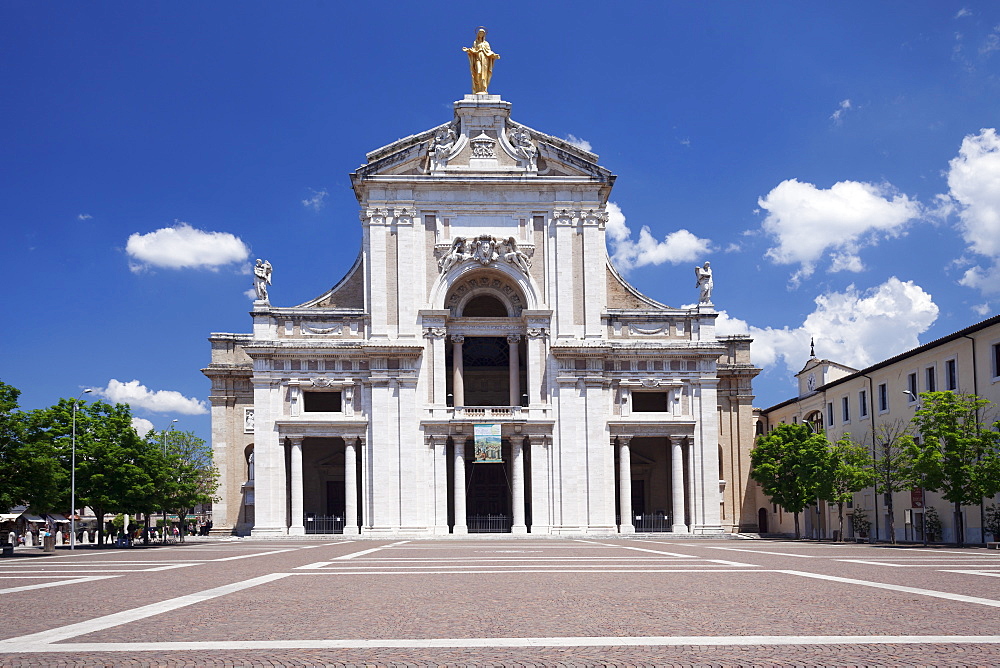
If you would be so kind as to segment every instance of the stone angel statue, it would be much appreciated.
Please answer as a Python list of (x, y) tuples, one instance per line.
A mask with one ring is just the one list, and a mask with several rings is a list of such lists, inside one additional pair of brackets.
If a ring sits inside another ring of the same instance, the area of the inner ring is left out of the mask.
[(254, 286), (257, 300), (268, 301), (268, 295), (267, 286), (271, 284), (272, 266), (269, 261), (257, 259), (254, 269)]
[(509, 132), (508, 137), (519, 158), (525, 161), (529, 170), (536, 170), (537, 160), (538, 150), (532, 141), (529, 133), (523, 128), (514, 126)]
[(710, 262), (706, 261), (702, 267), (695, 266), (696, 284), (700, 291), (699, 300), (699, 304), (711, 304), (711, 298), (714, 285), (712, 271), (710, 266)]
[(529, 258), (524, 252), (519, 249), (516, 239), (510, 236), (505, 243), (508, 249), (503, 255), (504, 260), (517, 267), (527, 275), (529, 273), (531, 262)]
[(440, 273), (447, 273), (450, 269), (464, 261), (470, 257), (466, 252), (466, 239), (463, 237), (456, 237), (453, 242), (450, 251), (442, 257), (439, 262), (439, 269)]

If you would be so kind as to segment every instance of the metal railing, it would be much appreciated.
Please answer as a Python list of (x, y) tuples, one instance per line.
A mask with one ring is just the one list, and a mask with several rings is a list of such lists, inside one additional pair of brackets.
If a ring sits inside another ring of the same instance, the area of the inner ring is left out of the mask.
[(344, 517), (338, 516), (319, 516), (309, 514), (304, 517), (305, 534), (342, 534), (344, 531), (345, 521)]
[(510, 516), (502, 515), (471, 515), (467, 517), (467, 525), (469, 533), (510, 533), (512, 524), (512, 520)]
[[(672, 524), (669, 514), (656, 513), (654, 514), (635, 514), (633, 517), (633, 524), (636, 532), (672, 532)], [(616, 523), (620, 525), (620, 515), (616, 515)]]

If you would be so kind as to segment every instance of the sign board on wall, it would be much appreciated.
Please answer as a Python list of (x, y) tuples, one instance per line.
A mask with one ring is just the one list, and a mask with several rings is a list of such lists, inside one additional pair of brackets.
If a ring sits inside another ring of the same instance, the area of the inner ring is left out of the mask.
[(501, 449), (501, 424), (474, 424), (474, 443), (475, 463), (503, 463)]

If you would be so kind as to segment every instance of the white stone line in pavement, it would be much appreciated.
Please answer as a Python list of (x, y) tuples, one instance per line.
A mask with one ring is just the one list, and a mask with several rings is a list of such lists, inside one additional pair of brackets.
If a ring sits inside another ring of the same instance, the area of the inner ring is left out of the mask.
[(620, 548), (625, 549), (662, 555), (719, 563), (719, 564), (738, 567), (751, 568), (757, 567), (757, 565), (723, 560), (714, 560), (687, 554), (681, 554), (631, 546), (621, 545)]
[(112, 578), (121, 576), (113, 575), (103, 575), (101, 576), (92, 576), (76, 578), (68, 580), (62, 580), (55, 582), (51, 582), (0, 589), (0, 594), (12, 593), (17, 592), (68, 585), (91, 582), (98, 580)]
[(680, 558), (676, 557), (650, 557), (525, 557), (521, 558), (501, 557), (491, 558), (487, 557), (453, 558), (394, 558), (356, 559), (357, 562), (367, 562), (388, 564), (403, 563), (445, 563), (454, 562), (459, 563), (482, 562), (486, 563), (509, 562), (516, 562), (520, 563), (552, 561), (559, 562), (586, 562), (601, 563), (642, 562), (646, 563), (655, 562), (664, 562), (673, 563), (714, 561), (699, 557)]
[[(893, 563), (871, 560), (847, 559), (838, 559), (838, 561), (862, 564), (883, 566), (897, 568), (938, 568), (952, 566), (967, 566), (974, 567), (980, 564), (970, 563), (972, 560), (957, 562), (945, 562), (920, 564), (910, 563)], [(997, 566), (1000, 566), (998, 562)]]
[(962, 574), (977, 575), (991, 577), (1000, 577), (1000, 571), (993, 571), (971, 570), (941, 570), (944, 572)]
[(21, 653), (68, 653), (82, 655), (95, 652), (198, 651), (220, 650), (259, 651), (306, 649), (403, 649), (593, 647), (766, 646), (896, 644), (1000, 644), (1000, 635), (899, 635), (747, 636), (653, 636), (537, 637), (393, 639), (338, 639), (197, 641), (167, 642), (77, 643), (42, 644), (16, 639), (3, 651)]
[(656, 569), (645, 568), (625, 569), (590, 569), (568, 568), (560, 570), (497, 570), (475, 569), (396, 571), (385, 570), (379, 571), (316, 569), (305, 572), (290, 573), (289, 575), (346, 575), (369, 576), (433, 575), (478, 574), (521, 575), (527, 573), (543, 573), (547, 574), (570, 573), (600, 575), (610, 573), (638, 574), (643, 573), (697, 573), (714, 575), (718, 573), (782, 573), (786, 571), (774, 570), (764, 570), (757, 568), (746, 569), (720, 568), (706, 569), (679, 568), (673, 569), (668, 568)]
[(294, 547), (296, 548), (289, 548), (259, 553), (242, 555), (204, 560), (207, 562), (219, 562), (237, 560), (269, 555), (298, 550), (303, 548)]
[(0, 640), (0, 652), (23, 651), (11, 648), (23, 644), (31, 646), (48, 644), (129, 623), (202, 602), (288, 577), (291, 573), (273, 573), (266, 575), (198, 592), (72, 624), (10, 639)]
[[(59, 570), (47, 569), (35, 571), (28, 571), (24, 570), (14, 571), (4, 571), (0, 570), (0, 577), (6, 574), (40, 573), (51, 574), (76, 575), (83, 573), (119, 573), (136, 574), (149, 572), (149, 569), (85, 569), (80, 568), (71, 570)], [(70, 565), (65, 568), (72, 568)]]
[[(460, 565), (451, 564), (436, 566), (432, 564), (419, 565), (393, 564), (380, 565), (376, 564), (346, 564), (335, 562), (315, 562), (317, 563), (298, 567), (294, 570), (342, 569), (363, 570), (398, 570), (402, 571), (413, 570), (432, 570), (461, 567)], [(607, 569), (607, 564), (508, 564), (494, 565), (493, 569), (506, 569), (520, 572), (529, 569), (538, 569), (535, 573), (550, 569), (572, 568)], [(691, 568), (704, 568), (710, 570), (715, 570), (735, 565), (730, 563), (690, 563), (676, 565), (680, 567)], [(477, 564), (464, 567), (466, 569), (491, 568), (489, 564)], [(629, 572), (650, 567), (645, 565), (635, 565), (634, 568), (624, 569)], [(659, 567), (669, 567), (671, 564), (660, 564)], [(758, 569), (759, 567), (748, 564), (749, 568)]]
[(661, 550), (655, 550), (651, 549), (625, 545), (618, 545), (595, 542), (596, 541), (587, 541), (582, 539), (578, 539), (578, 542), (583, 542), (588, 544), (606, 547), (617, 547), (623, 549), (645, 552), (675, 557), (698, 559), (704, 559), (695, 555), (674, 553)]
[[(831, 558), (827, 555), (802, 555), (789, 553), (768, 551), (746, 548), (738, 548), (715, 546), (699, 545), (694, 547), (699, 547), (705, 549), (709, 549), (729, 551), (746, 552), (757, 554), (763, 554), (803, 558)], [(676, 543), (656, 541), (648, 541), (671, 545), (681, 545)]]
[(411, 541), (403, 540), (405, 541), (400, 541), (390, 544), (340, 556), (334, 558), (337, 560), (346, 560), (372, 553), (382, 550), (398, 546), (409, 542)]
[(909, 593), (961, 602), (983, 605), (1000, 608), (1000, 600), (989, 599), (946, 592), (905, 586), (829, 575), (791, 570), (778, 570), (778, 572), (804, 577), (864, 586), (905, 593)]

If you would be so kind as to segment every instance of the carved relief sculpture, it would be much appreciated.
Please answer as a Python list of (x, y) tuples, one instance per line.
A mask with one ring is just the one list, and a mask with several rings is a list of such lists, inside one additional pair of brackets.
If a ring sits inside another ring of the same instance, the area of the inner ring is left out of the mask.
[(474, 43), (471, 48), (463, 46), (463, 51), (467, 53), (469, 61), (472, 81), (472, 91), (474, 95), (488, 95), (488, 89), (492, 75), (494, 61), (500, 58), (499, 54), (492, 52), (489, 42), (485, 39), (487, 31), (485, 27), (481, 26), (477, 29), (477, 33)]
[(453, 128), (449, 126), (439, 130), (435, 136), (429, 154), (431, 161), (432, 170), (443, 169), (446, 167), (452, 150), (456, 142), (456, 134)]
[(699, 304), (711, 304), (711, 298), (714, 285), (712, 271), (710, 267), (710, 262), (706, 261), (702, 267), (695, 266), (696, 282), (696, 287), (700, 289)]
[(508, 138), (518, 157), (525, 162), (529, 171), (533, 171), (537, 170), (537, 160), (538, 150), (532, 141), (529, 133), (523, 127), (512, 127), (508, 134)]
[(438, 263), (440, 273), (445, 273), (462, 263), (469, 260), (474, 260), (485, 266), (489, 265), (498, 260), (502, 259), (520, 270), (527, 275), (531, 266), (531, 260), (529, 255), (520, 249), (515, 238), (511, 236), (504, 241), (488, 235), (481, 235), (471, 240), (464, 237), (456, 237), (452, 243), (450, 250), (442, 256)]
[(449, 252), (440, 259), (439, 264), (439, 269), (441, 273), (445, 273), (454, 267), (470, 257), (466, 252), (466, 241), (464, 237), (456, 237)]
[(509, 250), (503, 254), (503, 259), (518, 268), (526, 274), (528, 274), (531, 264), (530, 260), (526, 254), (519, 250), (515, 237), (509, 237), (505, 243)]
[(256, 299), (262, 301), (268, 301), (267, 285), (271, 284), (272, 265), (267, 261), (263, 261), (257, 258), (254, 270), (254, 286), (256, 294)]

